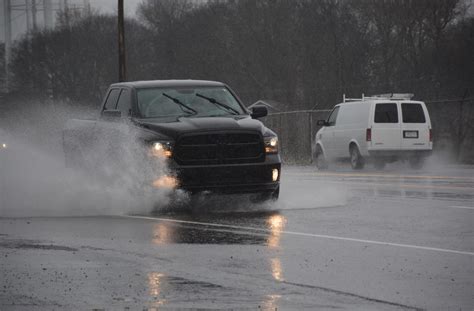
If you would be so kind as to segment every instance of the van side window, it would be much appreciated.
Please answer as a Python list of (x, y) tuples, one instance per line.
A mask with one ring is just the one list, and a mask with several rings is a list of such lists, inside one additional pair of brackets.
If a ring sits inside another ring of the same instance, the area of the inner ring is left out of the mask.
[(379, 103), (381, 104), (376, 104), (375, 109), (375, 113), (374, 122), (377, 123), (398, 123), (398, 115), (397, 104), (395, 103)]
[(118, 98), (120, 93), (120, 89), (113, 89), (109, 92), (105, 105), (104, 110), (115, 110)]
[(401, 108), (402, 106), (403, 123), (425, 123), (426, 121), (423, 109), (421, 105), (422, 104), (412, 104), (402, 103)]
[(336, 124), (337, 114), (338, 116), (339, 107), (336, 107), (331, 113), (329, 117), (327, 123), (328, 121), (328, 126), (334, 126)]

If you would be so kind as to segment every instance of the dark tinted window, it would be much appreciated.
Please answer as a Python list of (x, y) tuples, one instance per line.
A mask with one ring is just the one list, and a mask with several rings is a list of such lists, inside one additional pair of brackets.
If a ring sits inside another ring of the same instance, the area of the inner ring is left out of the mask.
[(339, 107), (336, 107), (332, 112), (329, 117), (328, 120), (328, 126), (334, 126), (336, 123), (336, 121), (338, 113)]
[(120, 92), (120, 89), (112, 89), (109, 93), (109, 94), (106, 101), (105, 108), (103, 109), (108, 110), (114, 110), (116, 107), (117, 100), (119, 96)]
[(384, 103), (380, 104), (376, 104), (375, 111), (375, 115), (374, 122), (377, 123), (398, 123), (398, 117), (397, 104), (395, 103)]
[(426, 122), (424, 112), (422, 107), (421, 104), (401, 104), (402, 108), (403, 122), (406, 123), (424, 123)]
[(131, 107), (130, 104), (130, 91), (127, 89), (123, 89), (120, 95), (117, 106), (117, 110), (120, 110), (122, 114), (122, 116), (129, 116)]

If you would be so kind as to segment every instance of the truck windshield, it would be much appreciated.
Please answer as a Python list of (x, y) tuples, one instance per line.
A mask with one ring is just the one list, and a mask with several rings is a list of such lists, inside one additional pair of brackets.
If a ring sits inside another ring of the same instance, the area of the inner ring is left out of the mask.
[[(223, 87), (197, 87), (193, 88), (146, 88), (137, 90), (138, 109), (142, 118), (151, 118), (175, 116), (199, 117), (214, 116), (223, 116), (241, 114), (245, 113), (243, 109), (237, 100), (227, 88)], [(183, 105), (185, 110), (193, 110), (192, 114), (183, 112)]]

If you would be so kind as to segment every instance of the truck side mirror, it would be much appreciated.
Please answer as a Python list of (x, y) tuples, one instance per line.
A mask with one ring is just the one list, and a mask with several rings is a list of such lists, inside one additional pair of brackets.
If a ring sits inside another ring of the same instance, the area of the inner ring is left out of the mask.
[(325, 121), (327, 120), (318, 120), (317, 123), (318, 126), (326, 126), (329, 124)]
[(121, 116), (121, 111), (119, 110), (106, 110), (102, 111), (102, 117), (107, 118), (120, 118)]
[(254, 119), (256, 119), (264, 117), (268, 115), (268, 111), (266, 107), (264, 106), (254, 106), (253, 108), (252, 106), (251, 117)]

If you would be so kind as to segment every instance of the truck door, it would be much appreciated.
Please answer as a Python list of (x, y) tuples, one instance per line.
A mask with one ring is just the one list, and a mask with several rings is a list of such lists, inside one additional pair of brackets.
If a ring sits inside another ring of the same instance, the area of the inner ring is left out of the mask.
[(371, 129), (371, 141), (372, 139), (371, 148), (373, 150), (395, 150), (400, 149), (401, 145), (400, 129), (399, 106), (397, 102), (391, 102), (389, 103), (376, 103), (374, 110), (374, 117)]
[(123, 114), (128, 114), (124, 117), (128, 116), (130, 101), (130, 91), (126, 89), (114, 88), (110, 90), (103, 108), (101, 112), (101, 117), (95, 128), (95, 132), (97, 153), (101, 159), (107, 159), (111, 162), (124, 154), (122, 148), (128, 145), (127, 141), (131, 136), (129, 132), (129, 125), (124, 122), (124, 118), (103, 116), (103, 111), (108, 110), (115, 110), (119, 109)]
[(402, 139), (401, 148), (406, 150), (421, 149), (430, 149), (430, 132), (430, 126), (426, 117), (427, 113), (426, 108), (420, 103), (401, 103), (402, 118), (401, 131), (401, 135)]

